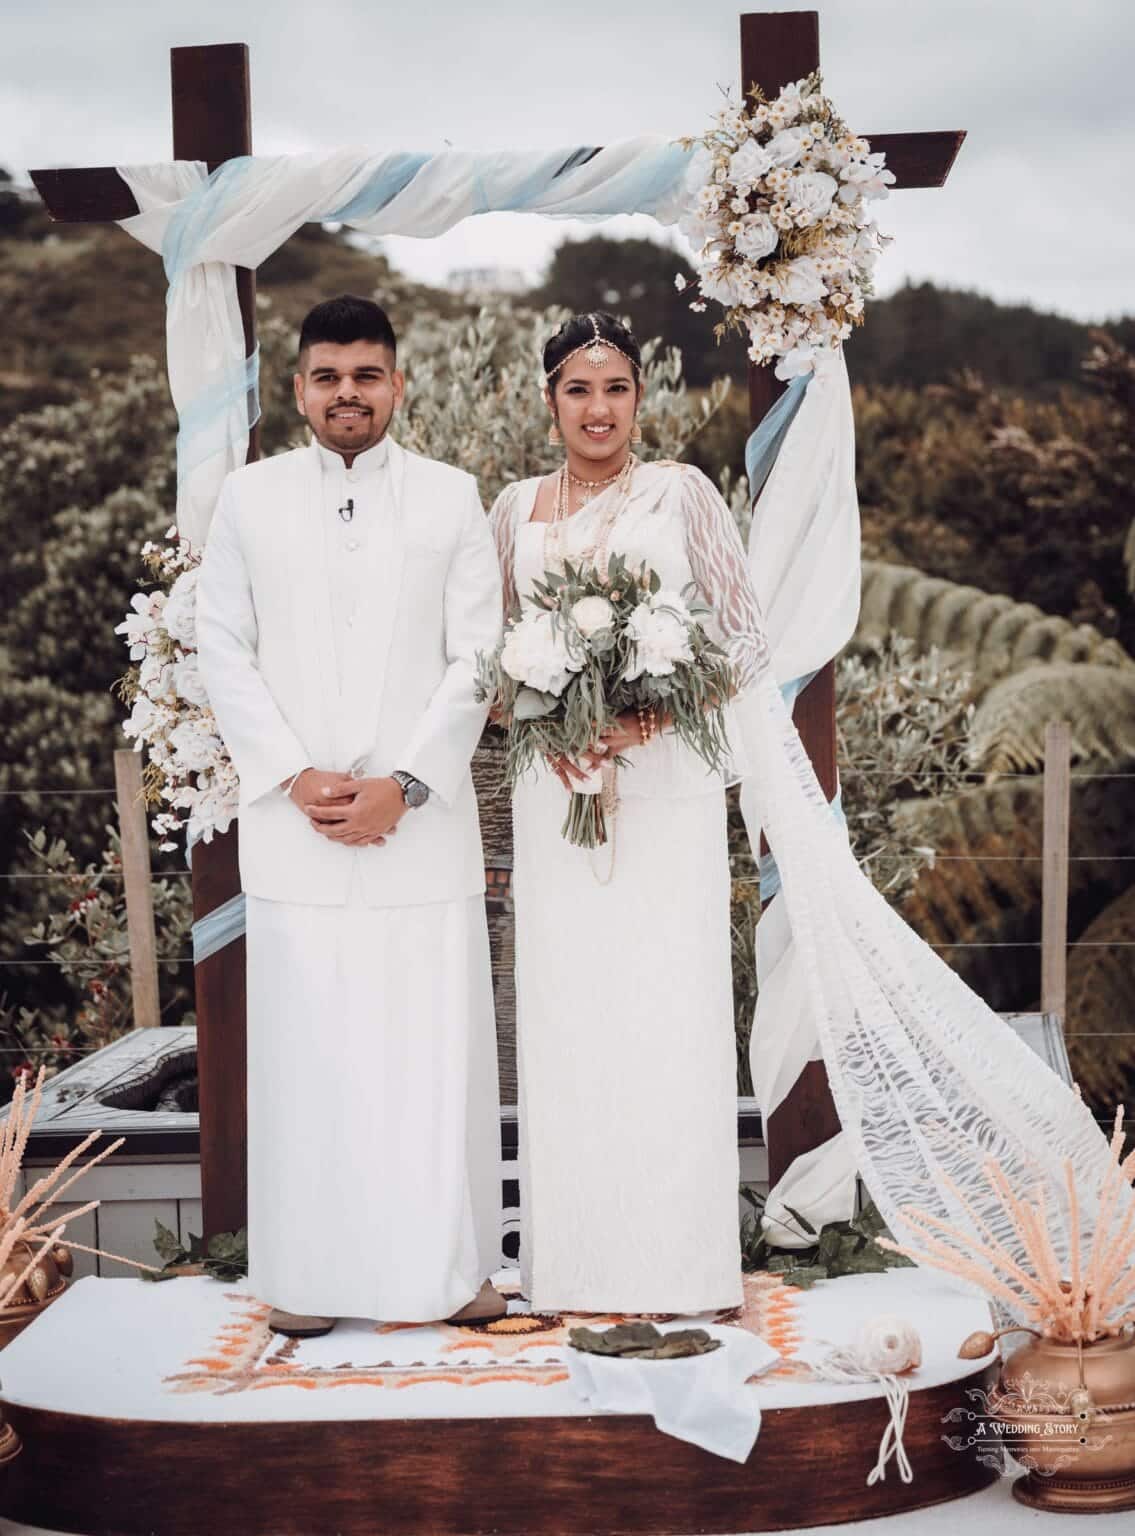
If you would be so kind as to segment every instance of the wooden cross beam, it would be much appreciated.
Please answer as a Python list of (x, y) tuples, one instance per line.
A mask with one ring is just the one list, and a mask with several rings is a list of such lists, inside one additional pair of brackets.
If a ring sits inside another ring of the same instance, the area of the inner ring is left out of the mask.
[[(205, 1236), (238, 1229), (246, 1222), (246, 1091), (245, 944), (243, 938), (225, 947), (195, 967), (203, 1223)], [(171, 49), (171, 82), (174, 159), (205, 161), (211, 171), (226, 160), (252, 153), (248, 47), (243, 43)], [(70, 222), (117, 221), (139, 212), (132, 192), (113, 167), (35, 171), (30, 174), (53, 219)], [(194, 919), (200, 919), (240, 892), (236, 825), (226, 834), (195, 846), (192, 857)], [(237, 288), (248, 356), (256, 342), (254, 271), (237, 268)], [(258, 431), (250, 433), (248, 461), (259, 457)]]
[[(770, 100), (788, 83), (805, 77), (820, 67), (819, 13), (813, 11), (745, 14), (740, 18), (742, 91), (758, 84)], [(776, 1183), (796, 1158), (827, 1141), (840, 1127), (823, 1062), (808, 1062), (797, 1082), (763, 1127), (768, 1154), (770, 1186)], [(966, 134), (963, 130), (927, 133), (865, 134), (873, 150), (884, 152), (897, 188), (936, 187), (944, 184)], [(793, 716), (820, 783), (830, 800), (837, 789), (835, 706), (835, 661), (826, 664), (797, 698)], [(756, 426), (786, 386), (776, 379), (772, 367), (751, 367), (749, 375), (750, 421)]]

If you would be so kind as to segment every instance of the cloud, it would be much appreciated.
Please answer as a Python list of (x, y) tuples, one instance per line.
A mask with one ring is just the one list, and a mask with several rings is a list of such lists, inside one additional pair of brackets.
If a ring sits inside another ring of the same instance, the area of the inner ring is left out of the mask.
[[(168, 0), (57, 0), (5, 18), (0, 74), (0, 162), (20, 171), (34, 164), (115, 163), (165, 158), (169, 149), (168, 47), (240, 38), (251, 46), (255, 148), (268, 154), (354, 143), (371, 148), (603, 143), (647, 129), (672, 134), (697, 132), (738, 74), (738, 0), (636, 0), (585, 14), (524, 0), (469, 6), (459, 0), (403, 6), (351, 0), (320, 8), (293, 0), (196, 0), (191, 11)], [(944, 191), (899, 194), (884, 208), (882, 221), (898, 235), (880, 274), (883, 287), (912, 275), (1095, 317), (1129, 310), (1135, 234), (1111, 167), (1135, 144), (1135, 98), (1126, 75), (1135, 35), (1135, 6), (1128, 0), (1077, 0), (1074, 10), (1053, 0), (825, 0), (820, 48), (828, 87), (849, 122), (861, 132), (965, 127), (970, 135)], [(566, 229), (557, 223), (504, 215), (468, 222), (439, 242), (391, 241), (390, 254), (412, 273), (437, 280), (452, 266), (489, 263), (538, 270)]]

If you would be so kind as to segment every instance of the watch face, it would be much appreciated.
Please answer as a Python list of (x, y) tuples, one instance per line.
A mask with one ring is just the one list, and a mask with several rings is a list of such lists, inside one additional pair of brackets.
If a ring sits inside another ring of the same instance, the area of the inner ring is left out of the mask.
[(425, 785), (414, 779), (404, 787), (404, 795), (407, 805), (414, 809), (424, 805), (429, 796), (429, 792)]

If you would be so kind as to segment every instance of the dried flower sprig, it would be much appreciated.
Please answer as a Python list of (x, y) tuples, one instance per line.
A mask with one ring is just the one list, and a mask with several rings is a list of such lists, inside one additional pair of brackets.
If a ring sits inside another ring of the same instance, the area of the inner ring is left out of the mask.
[(972, 1221), (977, 1237), (931, 1212), (919, 1209), (899, 1211), (899, 1218), (916, 1236), (908, 1246), (880, 1237), (878, 1245), (973, 1284), (994, 1299), (1005, 1303), (1019, 1320), (1052, 1341), (1082, 1344), (1119, 1333), (1135, 1321), (1135, 1205), (1129, 1205), (1117, 1227), (1116, 1213), (1123, 1189), (1135, 1181), (1135, 1150), (1122, 1157), (1124, 1109), (1117, 1110), (1107, 1167), (1102, 1175), (1090, 1247), (1082, 1229), (1082, 1206), (1071, 1161), (1064, 1163), (1068, 1218), (1068, 1275), (1064, 1274), (1053, 1242), (1048, 1201), (1041, 1187), (1024, 1196), (1017, 1195), (1001, 1167), (989, 1159), (982, 1168), (1017, 1240), (1022, 1260), (1018, 1261), (994, 1235), (962, 1192), (947, 1178), (948, 1191)]
[[(41, 1100), (46, 1068), (41, 1067), (29, 1094), (26, 1074), (18, 1077), (9, 1113), (0, 1129), (0, 1273), (18, 1245), (27, 1245), (32, 1254), (21, 1271), (0, 1281), (0, 1308), (14, 1298), (39, 1264), (62, 1239), (67, 1225), (98, 1207), (99, 1200), (93, 1200), (52, 1216), (50, 1212), (79, 1179), (114, 1153), (123, 1143), (122, 1137), (109, 1144), (80, 1167), (74, 1165), (103, 1133), (95, 1130), (68, 1152), (57, 1165), (34, 1182), (19, 1200), (15, 1194), (30, 1134)], [(81, 1244), (72, 1245), (113, 1260), (119, 1257)], [(142, 1269), (153, 1268), (129, 1259), (118, 1260)]]

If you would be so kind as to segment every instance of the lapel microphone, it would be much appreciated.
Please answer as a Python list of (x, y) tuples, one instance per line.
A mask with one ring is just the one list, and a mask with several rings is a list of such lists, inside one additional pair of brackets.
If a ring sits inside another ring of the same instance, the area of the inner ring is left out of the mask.
[(349, 523), (353, 520), (354, 508), (353, 498), (348, 498), (345, 504), (337, 509), (340, 517), (344, 523)]

